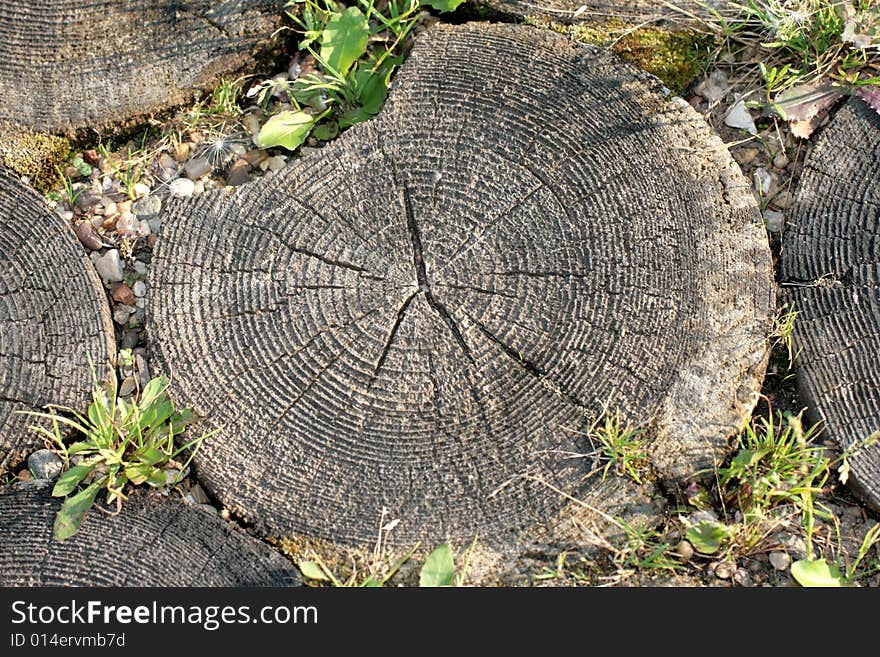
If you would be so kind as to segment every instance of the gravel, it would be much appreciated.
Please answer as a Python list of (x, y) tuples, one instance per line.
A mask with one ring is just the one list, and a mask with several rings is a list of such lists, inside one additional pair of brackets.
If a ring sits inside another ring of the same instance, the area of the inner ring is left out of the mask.
[(29, 456), (27, 461), (29, 470), (33, 475), (35, 479), (42, 480), (50, 480), (54, 479), (61, 473), (63, 465), (61, 459), (52, 451), (46, 449), (42, 449), (34, 452)]
[(193, 194), (195, 186), (193, 181), (188, 178), (178, 178), (168, 183), (168, 188), (171, 196), (181, 198), (190, 196)]
[(791, 559), (787, 552), (779, 551), (775, 551), (768, 554), (768, 559), (775, 570), (780, 571), (788, 571), (791, 562)]
[(123, 267), (118, 249), (112, 249), (95, 261), (95, 267), (98, 274), (105, 283), (119, 282), (123, 280), (124, 274)]

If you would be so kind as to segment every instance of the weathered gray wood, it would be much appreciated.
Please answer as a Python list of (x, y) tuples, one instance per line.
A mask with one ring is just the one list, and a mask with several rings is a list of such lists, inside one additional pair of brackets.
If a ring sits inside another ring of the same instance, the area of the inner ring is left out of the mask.
[(118, 514), (111, 515), (92, 508), (76, 535), (61, 542), (52, 539), (52, 527), (62, 500), (52, 497), (50, 484), (32, 483), (0, 487), (0, 586), (22, 587), (27, 586), (293, 586), (301, 583), (298, 573), (292, 564), (271, 548), (211, 513), (186, 505), (174, 497), (164, 498), (157, 494), (140, 491), (130, 496)]
[(22, 410), (40, 410), (47, 404), (71, 406), (83, 412), (90, 397), (92, 379), (88, 359), (90, 354), (99, 377), (105, 376), (115, 352), (112, 322), (105, 293), (92, 265), (70, 227), (57, 216), (48, 212), (39, 197), (0, 166), (0, 474), (20, 463), (29, 451), (42, 444), (42, 440), (26, 428), (37, 420), (15, 412)]
[[(816, 420), (825, 419), (827, 436), (848, 449), (880, 429), (880, 221), (880, 116), (861, 100), (851, 99), (821, 134), (806, 161), (790, 223), (785, 235), (781, 274), (788, 284), (787, 296), (798, 312), (794, 333), (799, 387)], [(880, 445), (862, 451), (852, 459), (851, 487), (872, 507), (880, 510)]]
[(521, 18), (530, 17), (543, 17), (563, 23), (596, 22), (600, 23), (621, 22), (637, 25), (652, 25), (690, 27), (700, 27), (720, 16), (727, 18), (739, 15), (743, 4), (721, 0), (626, 0), (615, 2), (604, 0), (475, 0), (476, 4), (507, 15)]
[(638, 424), (651, 425), (650, 450), (659, 476), (680, 480), (715, 462), (725, 452), (725, 441), (751, 411), (766, 363), (766, 339), (774, 302), (768, 244), (746, 179), (702, 118), (682, 101), (666, 98), (658, 81), (598, 49), (579, 45), (548, 31), (523, 26), (470, 24), (435, 27), (419, 37), (380, 116), (347, 132), (336, 143), (273, 176), (243, 187), (170, 204), (151, 269), (153, 297), (148, 324), (157, 365), (172, 374), (174, 394), (224, 430), (204, 444), (195, 461), (202, 481), (229, 507), (267, 534), (303, 533), (361, 544), (374, 542), (380, 518), (400, 520), (391, 537), (399, 543), (473, 537), (512, 545), (525, 530), (565, 518), (568, 502), (546, 483), (602, 507), (613, 496), (600, 491), (591, 460), (584, 430), (606, 404)]
[(231, 75), (254, 63), (254, 55), (269, 46), (282, 15), (281, 0), (71, 0), (0, 0), (0, 118), (29, 128), (48, 131), (70, 131), (82, 127), (97, 129), (184, 102), (196, 91), (211, 88), (223, 76)]

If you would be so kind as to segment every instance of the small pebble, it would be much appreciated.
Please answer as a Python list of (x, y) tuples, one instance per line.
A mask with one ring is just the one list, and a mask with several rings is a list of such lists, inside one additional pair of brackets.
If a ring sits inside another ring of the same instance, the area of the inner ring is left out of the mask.
[(753, 173), (754, 187), (757, 194), (762, 197), (768, 197), (772, 192), (774, 182), (772, 174), (762, 167), (758, 167)]
[(190, 150), (190, 145), (184, 142), (176, 145), (174, 149), (172, 154), (173, 158), (176, 162), (181, 163), (187, 160), (189, 156)]
[(136, 381), (133, 376), (129, 376), (124, 379), (120, 387), (119, 394), (120, 396), (125, 397), (132, 395), (135, 391), (136, 387)]
[(142, 281), (138, 280), (133, 283), (132, 289), (135, 296), (140, 298), (146, 296), (146, 284)]
[(139, 332), (135, 330), (129, 330), (124, 331), (121, 342), (121, 349), (132, 349), (136, 347), (139, 341)]
[(242, 157), (253, 166), (258, 166), (262, 162), (270, 158), (269, 157), (265, 150), (259, 149), (253, 149), (246, 152)]
[(187, 197), (192, 195), (194, 191), (194, 182), (188, 178), (178, 178), (169, 182), (168, 186), (171, 196), (176, 197)]
[(763, 214), (766, 227), (768, 232), (776, 234), (782, 232), (784, 224), (784, 214), (781, 212), (769, 210), (765, 210)]
[(228, 509), (224, 508), (220, 511), (220, 517), (225, 520), (229, 520), (230, 518), (230, 513)]
[(227, 174), (227, 185), (234, 186), (242, 185), (250, 180), (251, 167), (246, 160), (240, 158), (233, 163)]
[(134, 271), (138, 274), (142, 275), (146, 275), (148, 269), (146, 263), (140, 260), (136, 260), (134, 263)]
[(76, 225), (75, 229), (75, 233), (81, 244), (92, 251), (96, 251), (102, 247), (102, 242), (96, 231), (94, 226), (87, 220)]
[(733, 575), (736, 569), (735, 565), (727, 562), (723, 562), (715, 565), (714, 571), (714, 575), (720, 579), (730, 579)]
[(694, 553), (694, 549), (690, 542), (683, 540), (676, 546), (675, 550), (675, 554), (679, 557), (685, 562), (689, 561), (692, 557)]
[(133, 311), (133, 307), (119, 303), (114, 311), (113, 320), (121, 326), (127, 323)]
[(189, 160), (185, 165), (184, 170), (187, 177), (194, 181), (200, 178), (212, 170), (211, 164), (205, 158), (197, 157)]
[(100, 202), (102, 197), (99, 193), (90, 190), (79, 194), (74, 205), (81, 210), (88, 211)]
[(715, 523), (719, 521), (718, 516), (711, 510), (700, 510), (693, 513), (688, 517), (689, 523), (693, 525), (699, 524), (700, 522)]
[(108, 200), (104, 205), (104, 210), (103, 215), (112, 215), (118, 213), (118, 208), (116, 202), (112, 201), (113, 200)]
[(745, 587), (753, 587), (753, 582), (748, 570), (742, 568), (738, 568), (735, 572), (733, 576), (734, 582), (740, 586)]
[(728, 89), (727, 77), (721, 70), (715, 70), (704, 80), (700, 82), (694, 90), (698, 94), (704, 97), (711, 102), (719, 101), (726, 93)]
[(22, 469), (22, 470), (18, 472), (16, 476), (19, 481), (24, 482), (32, 481), (34, 478), (30, 471), (26, 469)]
[(724, 123), (730, 127), (745, 130), (751, 134), (757, 134), (757, 128), (753, 119), (749, 111), (742, 100), (738, 100), (730, 109), (724, 119)]
[(195, 504), (209, 504), (210, 500), (204, 490), (199, 484), (195, 484), (190, 489), (186, 497)]
[(88, 149), (83, 151), (83, 160), (87, 163), (92, 166), (98, 166), (100, 162), (100, 157), (96, 150), (92, 149)]
[(774, 158), (772, 163), (774, 167), (781, 170), (786, 168), (789, 164), (789, 160), (786, 154), (781, 151)]
[(116, 221), (116, 231), (123, 237), (134, 238), (140, 236), (140, 223), (132, 212), (128, 211), (123, 213)]
[(773, 197), (772, 204), (776, 207), (782, 210), (790, 208), (794, 200), (793, 195), (787, 190), (782, 190)]
[(118, 249), (112, 249), (95, 261), (95, 267), (98, 274), (104, 282), (110, 283), (122, 281), (124, 274), (123, 267)]
[(268, 169), (274, 172), (280, 171), (286, 167), (286, 161), (280, 156), (275, 156), (268, 159), (264, 163)]
[(246, 130), (253, 136), (255, 141), (261, 127), (260, 121), (256, 114), (251, 113), (245, 115), (242, 120), (242, 123)]
[(140, 219), (148, 219), (161, 213), (161, 198), (154, 195), (150, 195), (136, 201), (132, 206), (131, 211)]
[(791, 562), (791, 558), (786, 552), (780, 551), (774, 551), (769, 554), (768, 557), (770, 563), (776, 571), (787, 571)]
[(32, 453), (27, 459), (28, 468), (36, 480), (51, 480), (56, 478), (61, 472), (63, 465), (61, 460), (58, 455), (51, 451), (46, 449), (41, 449)]
[(74, 215), (73, 211), (67, 210), (63, 210), (59, 208), (56, 213), (62, 220), (67, 221), (72, 221)]
[(733, 156), (740, 165), (746, 165), (752, 162), (758, 156), (759, 150), (754, 147), (745, 147), (741, 148), (733, 149)]
[(133, 290), (129, 286), (122, 282), (114, 284), (111, 288), (111, 295), (114, 300), (125, 305), (133, 305), (136, 299)]
[(151, 190), (149, 186), (142, 182), (138, 182), (132, 187), (136, 197), (145, 197), (149, 195)]
[(194, 190), (194, 194), (200, 194), (204, 192), (205, 190), (205, 183), (201, 180), (200, 180), (195, 183)]

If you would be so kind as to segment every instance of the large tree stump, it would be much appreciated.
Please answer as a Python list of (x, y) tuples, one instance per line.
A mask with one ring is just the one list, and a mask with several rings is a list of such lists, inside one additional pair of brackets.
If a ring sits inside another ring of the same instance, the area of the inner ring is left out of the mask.
[(766, 339), (774, 302), (768, 244), (747, 182), (720, 141), (686, 102), (664, 96), (660, 82), (604, 52), (537, 28), (502, 25), (438, 26), (419, 37), (379, 118), (350, 130), (334, 144), (275, 175), (240, 188), (171, 203), (151, 269), (153, 300), (147, 322), (158, 363), (173, 376), (173, 392), (224, 430), (204, 444), (196, 460), (201, 479), (230, 508), (267, 534), (303, 533), (359, 544), (374, 542), (379, 519), (401, 519), (392, 536), (399, 543), (479, 536), (502, 544), (541, 524), (552, 525), (567, 513), (563, 491), (601, 508), (614, 494), (600, 493), (584, 431), (605, 407), (649, 428), (650, 451), (659, 476), (679, 480), (713, 464), (725, 451), (725, 441), (751, 411), (766, 363)]
[[(818, 138), (807, 160), (793, 209), (792, 224), (785, 233), (782, 269), (789, 299), (797, 312), (794, 335), (799, 388), (813, 413), (812, 420), (824, 420), (827, 436), (849, 450), (880, 429), (880, 222), (880, 116), (860, 99), (850, 99)], [(859, 452), (852, 458), (850, 485), (872, 508), (880, 510), (880, 444)]]
[(90, 397), (92, 382), (89, 359), (91, 355), (98, 377), (104, 377), (115, 352), (112, 323), (105, 293), (92, 265), (70, 227), (56, 215), (48, 212), (37, 195), (0, 166), (0, 473), (14, 466), (43, 441), (26, 427), (43, 421), (16, 412), (41, 409), (48, 404), (71, 406), (83, 412)]
[(48, 131), (71, 131), (84, 126), (96, 129), (178, 104), (192, 96), (195, 91), (211, 88), (223, 75), (231, 75), (253, 63), (255, 54), (267, 48), (282, 16), (281, 0), (232, 0), (218, 3), (210, 0), (57, 0), (0, 0), (0, 118), (29, 128)]
[(133, 494), (123, 505), (120, 514), (111, 515), (92, 508), (78, 532), (64, 542), (52, 539), (52, 526), (62, 500), (52, 497), (50, 484), (34, 483), (0, 487), (0, 586), (283, 586), (298, 585), (300, 580), (295, 568), (274, 550), (213, 514), (186, 505), (179, 500), (141, 492)]

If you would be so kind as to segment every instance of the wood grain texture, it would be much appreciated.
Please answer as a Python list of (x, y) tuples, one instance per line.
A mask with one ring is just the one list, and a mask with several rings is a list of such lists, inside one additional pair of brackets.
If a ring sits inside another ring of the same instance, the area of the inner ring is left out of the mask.
[[(784, 241), (782, 275), (788, 286), (786, 296), (798, 312), (794, 334), (799, 388), (813, 413), (813, 421), (825, 420), (827, 436), (847, 449), (880, 429), (880, 219), (880, 117), (860, 99), (850, 99), (821, 133), (808, 157)], [(873, 508), (880, 511), (880, 445), (862, 451), (852, 461), (851, 487)]]
[(196, 91), (209, 89), (221, 79), (253, 64), (255, 54), (269, 47), (273, 31), (279, 26), (282, 13), (280, 0), (28, 0), (0, 0), (0, 118), (36, 130), (69, 132), (82, 127), (99, 129), (183, 102)]
[(633, 0), (614, 2), (606, 0), (475, 0), (477, 4), (506, 15), (522, 18), (527, 17), (545, 17), (561, 23), (596, 22), (600, 23), (623, 22), (643, 26), (647, 25), (685, 27), (697, 27), (719, 14), (728, 17), (737, 15), (741, 9), (727, 0)]
[(13, 587), (38, 586), (180, 586), (291, 586), (301, 584), (298, 573), (292, 564), (268, 546), (211, 513), (186, 505), (179, 500), (140, 491), (131, 495), (117, 516), (91, 509), (80, 529), (73, 537), (60, 542), (52, 539), (52, 526), (62, 500), (51, 497), (51, 485), (37, 482), (0, 487), (0, 586)]
[(0, 166), (0, 473), (14, 467), (34, 448), (42, 445), (42, 439), (27, 429), (36, 419), (15, 412), (23, 410), (42, 410), (46, 404), (66, 405), (84, 411), (90, 397), (92, 380), (88, 359), (90, 354), (100, 378), (107, 374), (110, 360), (115, 357), (114, 334), (105, 292), (92, 265), (70, 227), (56, 215), (49, 213), (37, 195)]
[(685, 102), (664, 97), (660, 82), (601, 51), (533, 27), (469, 24), (435, 27), (419, 37), (380, 116), (274, 176), (244, 186), (170, 204), (149, 276), (155, 295), (147, 321), (157, 365), (172, 375), (174, 393), (224, 430), (204, 444), (196, 460), (201, 479), (226, 505), (269, 535), (296, 532), (364, 545), (374, 541), (382, 509), (401, 521), (392, 535), (397, 542), (471, 537), (513, 543), (527, 528), (564, 517), (568, 503), (545, 483), (603, 505), (584, 430), (606, 404), (638, 424), (649, 425), (653, 464), (663, 478), (683, 479), (723, 455), (726, 439), (750, 412), (766, 365), (766, 339), (774, 302), (768, 246), (748, 184), (718, 138)]

